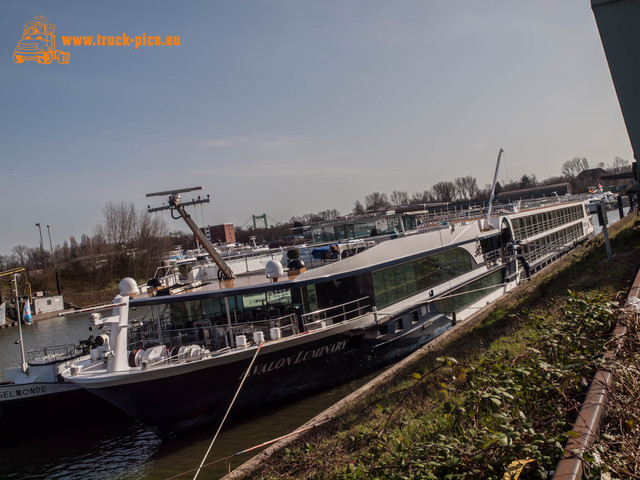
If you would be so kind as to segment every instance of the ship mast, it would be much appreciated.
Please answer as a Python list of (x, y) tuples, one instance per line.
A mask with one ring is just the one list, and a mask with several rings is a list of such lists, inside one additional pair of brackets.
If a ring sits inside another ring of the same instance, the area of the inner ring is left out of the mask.
[(146, 194), (146, 197), (161, 196), (169, 195), (168, 202), (170, 204), (160, 207), (154, 208), (148, 207), (148, 213), (165, 210), (171, 210), (172, 218), (177, 219), (178, 217), (173, 217), (173, 210), (177, 211), (180, 216), (186, 223), (219, 268), (219, 280), (225, 280), (234, 278), (233, 272), (201, 230), (197, 226), (190, 216), (185, 210), (185, 206), (195, 205), (210, 202), (209, 198), (201, 198), (187, 202), (183, 202), (180, 193), (183, 193), (198, 190), (203, 190), (201, 186), (196, 187), (160, 192)]
[[(22, 316), (20, 311), (20, 307), (18, 291), (17, 273), (13, 274), (13, 279), (15, 288), (16, 308), (16, 313), (18, 317), (19, 334), (21, 355), (22, 365), (21, 363), (22, 372), (27, 373), (28, 369), (28, 365), (25, 358), (24, 345), (23, 341), (22, 326)], [(29, 301), (29, 298), (27, 297), (26, 301)]]

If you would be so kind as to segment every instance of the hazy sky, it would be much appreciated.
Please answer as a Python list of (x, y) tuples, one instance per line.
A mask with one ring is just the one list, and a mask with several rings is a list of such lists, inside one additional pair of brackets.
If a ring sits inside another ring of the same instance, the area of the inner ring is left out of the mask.
[[(499, 148), (505, 149), (506, 165), (499, 171), (502, 182), (533, 173), (540, 179), (560, 174), (561, 163), (580, 155), (592, 164), (611, 162), (616, 155), (632, 161), (631, 148), (588, 0), (515, 1), (511, 0), (381, 1), (295, 0), (50, 2), (4, 0), (0, 5), (0, 149), (0, 254), (7, 255), (15, 245), (39, 246), (37, 223), (50, 224), (54, 245), (92, 231), (101, 220), (106, 202), (132, 201), (139, 209), (160, 205), (164, 198), (148, 201), (145, 193), (201, 185), (213, 200), (195, 215), (198, 222), (244, 224), (252, 215), (265, 213), (276, 220), (332, 208), (347, 213), (370, 192), (423, 191), (439, 181), (472, 174), (482, 186), (491, 181)], [(70, 64), (13, 63), (12, 54), (25, 22), (40, 14), (56, 25), (57, 49), (70, 52)], [(180, 36), (180, 46), (86, 46), (62, 46), (61, 36), (118, 35)], [(165, 216), (171, 230), (187, 230), (182, 223)]]

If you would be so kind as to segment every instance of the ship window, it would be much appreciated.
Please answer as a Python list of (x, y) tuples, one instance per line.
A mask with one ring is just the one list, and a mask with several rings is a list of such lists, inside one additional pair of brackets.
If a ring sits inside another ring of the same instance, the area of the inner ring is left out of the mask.
[(447, 315), (452, 315), (453, 311), (458, 311), (464, 308), (478, 299), (489, 294), (501, 285), (503, 280), (502, 271), (496, 271), (454, 291), (452, 296), (442, 299), (433, 301), (438, 311)]
[(473, 269), (475, 264), (471, 256), (466, 250), (459, 248), (430, 255), (413, 261), (379, 270), (373, 273), (373, 283), (376, 301), (378, 309), (418, 293)]
[(266, 304), (266, 300), (265, 293), (258, 293), (254, 294), (249, 294), (243, 295), (243, 304), (245, 309), (251, 309), (262, 308)]
[(224, 311), (221, 305), (220, 299), (206, 299), (202, 300), (202, 310), (204, 316), (210, 317), (222, 314)]
[(419, 322), (419, 315), (417, 310), (415, 310), (411, 312), (411, 320), (412, 324), (415, 324)]
[(380, 307), (383, 305), (387, 305), (391, 303), (388, 298), (386, 287), (385, 276), (383, 275), (378, 275), (374, 274), (372, 277), (373, 281), (373, 289), (374, 287), (376, 305)]
[(200, 301), (177, 302), (171, 305), (171, 322), (173, 326), (178, 326), (187, 327), (192, 322), (202, 318), (202, 307)]
[(378, 336), (382, 336), (387, 334), (388, 332), (388, 324), (384, 323), (386, 324), (379, 326), (378, 335)]
[(406, 216), (408, 217), (403, 217), (403, 223), (406, 231), (407, 230), (408, 231), (417, 229), (417, 221), (415, 216)]
[(287, 289), (287, 290), (276, 291), (272, 292), (266, 292), (266, 299), (268, 305), (280, 305), (291, 304), (291, 291)]
[(402, 318), (397, 318), (394, 323), (394, 328), (395, 332), (398, 332), (402, 330), (403, 328), (403, 322)]
[(307, 285), (306, 290), (304, 286), (301, 290), (306, 311), (310, 312), (318, 310), (318, 301), (316, 291), (314, 285)]
[(348, 238), (346, 229), (344, 225), (339, 225), (334, 227), (334, 237), (336, 240), (340, 240)]
[(354, 225), (355, 234), (356, 239), (357, 238), (366, 237), (370, 235), (372, 231), (375, 227), (375, 224), (371, 222), (367, 223), (359, 224)]

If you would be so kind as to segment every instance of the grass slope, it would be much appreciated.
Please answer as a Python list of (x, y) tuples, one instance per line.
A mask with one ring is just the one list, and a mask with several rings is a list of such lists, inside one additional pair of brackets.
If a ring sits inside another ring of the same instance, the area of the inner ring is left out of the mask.
[[(564, 257), (500, 300), (489, 310), (462, 325), (401, 373), (361, 399), (333, 421), (313, 431), (263, 462), (260, 470), (251, 473), (250, 478), (343, 478), (347, 479), (374, 478), (502, 478), (507, 469), (524, 469), (522, 478), (547, 478), (563, 452), (563, 445), (573, 433), (571, 429), (579, 404), (606, 347), (611, 328), (620, 316), (617, 302), (630, 287), (640, 264), (640, 218), (633, 213), (609, 229), (613, 258), (607, 260), (602, 235)], [(620, 452), (615, 440), (608, 447), (605, 439), (599, 444), (593, 471), (613, 471), (625, 454), (629, 465), (625, 471), (633, 470), (634, 455)], [(619, 382), (620, 396), (626, 408), (613, 409), (607, 424), (617, 426), (622, 415), (629, 430), (638, 429), (628, 414), (629, 404), (637, 404), (637, 395), (630, 400), (625, 385), (631, 380)], [(608, 437), (633, 443), (635, 434), (624, 436), (618, 427)], [(596, 467), (596, 458), (604, 458)]]

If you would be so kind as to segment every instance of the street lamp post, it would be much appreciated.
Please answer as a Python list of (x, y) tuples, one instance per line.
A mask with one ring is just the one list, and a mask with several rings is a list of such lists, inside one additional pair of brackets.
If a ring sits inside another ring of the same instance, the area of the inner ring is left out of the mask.
[(47, 265), (45, 253), (44, 252), (42, 234), (40, 222), (35, 224), (39, 229), (40, 235), (40, 247), (43, 258), (44, 263), (44, 267), (45, 271), (47, 269)]
[(50, 225), (47, 225), (47, 229), (49, 237), (50, 247), (52, 258), (52, 268), (53, 268), (55, 272), (57, 290), (58, 292), (58, 296), (62, 294), (60, 281), (58, 271), (55, 264), (54, 249), (53, 251), (50, 229)]

